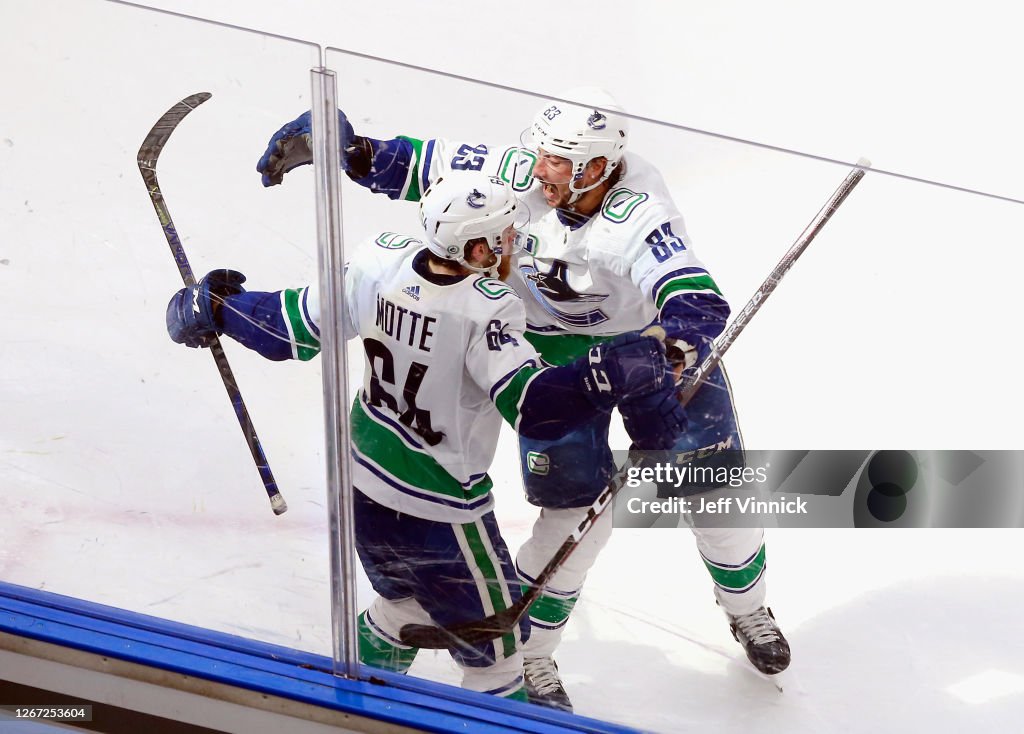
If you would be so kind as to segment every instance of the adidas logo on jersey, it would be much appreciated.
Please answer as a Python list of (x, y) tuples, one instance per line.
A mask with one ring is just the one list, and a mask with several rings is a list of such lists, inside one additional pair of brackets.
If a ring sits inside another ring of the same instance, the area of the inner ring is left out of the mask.
[(402, 292), (406, 294), (412, 298), (417, 301), (420, 300), (420, 287), (421, 286), (417, 285), (405, 287)]

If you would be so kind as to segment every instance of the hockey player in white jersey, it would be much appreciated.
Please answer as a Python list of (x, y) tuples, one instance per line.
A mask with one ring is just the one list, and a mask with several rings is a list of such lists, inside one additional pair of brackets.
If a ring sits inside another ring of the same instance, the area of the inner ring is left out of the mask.
[[(674, 390), (663, 344), (652, 337), (625, 336), (591, 350), (587, 357), (564, 367), (545, 367), (524, 335), (523, 301), (497, 277), (505, 254), (526, 237), (525, 208), (502, 181), (480, 173), (447, 173), (424, 193), (420, 207), (424, 233), (414, 237), (385, 232), (365, 244), (346, 268), (343, 322), (347, 334), (361, 336), (365, 355), (364, 385), (352, 408), (353, 474), (357, 552), (378, 597), (359, 617), (360, 659), (368, 665), (405, 673), (418, 651), (399, 643), (399, 629), (409, 623), (449, 625), (478, 619), (506, 609), (521, 596), (511, 557), (495, 523), (489, 473), (502, 417), (523, 434), (550, 441), (609, 411), (620, 401), (650, 394), (670, 395)], [(214, 334), (225, 334), (270, 359), (312, 359), (319, 351), (320, 302), (315, 286), (272, 292), (245, 291), (243, 274), (218, 269), (171, 297), (166, 322), (172, 340), (194, 347), (208, 346)], [(522, 645), (531, 630), (525, 618), (517, 630), (489, 643), (452, 647), (451, 654), (464, 670), (464, 687), (524, 701)]]
[[(431, 181), (451, 170), (482, 170), (503, 178), (535, 212), (529, 240), (509, 280), (523, 296), (527, 314), (526, 336), (549, 364), (566, 364), (592, 346), (622, 333), (636, 332), (655, 322), (663, 326), (674, 344), (671, 353), (680, 370), (699, 362), (726, 324), (730, 309), (710, 273), (696, 256), (682, 218), (656, 168), (638, 155), (626, 151), (630, 127), (616, 102), (602, 90), (580, 89), (559, 96), (586, 102), (586, 106), (554, 100), (543, 104), (519, 144), (498, 145), (400, 136), (386, 141), (356, 135), (340, 110), (342, 163), (353, 181), (393, 198), (415, 201)], [(524, 582), (530, 583), (574, 526), (581, 507), (589, 506), (615, 470), (607, 440), (610, 417), (604, 414), (558, 441), (520, 438), (524, 485), (529, 500), (542, 508), (532, 536), (517, 555), (517, 568)], [(789, 646), (765, 604), (765, 549), (760, 528), (694, 528), (697, 544), (733, 633), (757, 669), (772, 675), (789, 664)], [(687, 452), (743, 449), (725, 371), (717, 369), (687, 406), (688, 428), (678, 439), (679, 405), (651, 397), (618, 405), (627, 430), (637, 447)], [(607, 516), (588, 534), (588, 542), (557, 575), (545, 596), (531, 607), (532, 634), (525, 651), (531, 697), (565, 709), (570, 706), (551, 656), (590, 568), (611, 532)], [(280, 182), (285, 172), (311, 159), (302, 141), (308, 133), (308, 115), (287, 124), (275, 135), (258, 166), (266, 186)]]

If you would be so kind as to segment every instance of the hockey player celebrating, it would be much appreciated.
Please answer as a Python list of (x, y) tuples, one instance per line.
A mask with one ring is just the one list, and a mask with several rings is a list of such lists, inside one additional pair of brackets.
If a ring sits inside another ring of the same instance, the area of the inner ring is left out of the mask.
[[(343, 322), (347, 334), (361, 336), (365, 355), (364, 384), (352, 408), (353, 475), (357, 553), (378, 597), (359, 617), (360, 660), (368, 665), (405, 673), (418, 651), (399, 643), (400, 628), (407, 623), (447, 625), (479, 619), (507, 608), (522, 595), (512, 562), (495, 520), (488, 467), (493, 459), (502, 417), (523, 434), (550, 441), (609, 412), (620, 401), (672, 395), (674, 387), (663, 344), (653, 337), (626, 335), (594, 347), (586, 357), (558, 368), (544, 366), (525, 336), (524, 304), (510, 287), (495, 277), (508, 253), (526, 238), (527, 211), (502, 181), (480, 173), (447, 173), (424, 192), (420, 207), (424, 232), (419, 238), (385, 233), (367, 242), (346, 268)], [(320, 350), (320, 304), (316, 286), (273, 292), (244, 291), (245, 276), (233, 270), (216, 270), (172, 296), (166, 314), (170, 338), (191, 347), (210, 346), (214, 335), (225, 334), (271, 360), (312, 359)], [(453, 647), (451, 653), (464, 672), (463, 687), (524, 700), (522, 644), (531, 632), (526, 619), (514, 632), (484, 644)]]
[[(383, 141), (357, 135), (339, 110), (343, 166), (353, 181), (395, 199), (415, 200), (429, 182), (453, 169), (485, 170), (505, 179), (535, 211), (547, 212), (532, 224), (530, 238), (509, 279), (526, 303), (526, 336), (548, 364), (567, 364), (594, 345), (655, 323), (663, 326), (673, 345), (670, 352), (678, 372), (701, 361), (726, 324), (730, 309), (709, 272), (696, 256), (682, 218), (656, 168), (627, 148), (629, 125), (618, 104), (605, 91), (591, 88), (566, 91), (560, 97), (585, 100), (589, 106), (550, 101), (542, 105), (519, 145), (497, 146), (440, 139), (422, 140), (403, 136)], [(559, 440), (538, 439), (525, 434), (519, 439), (522, 469), (527, 499), (542, 508), (532, 534), (517, 555), (517, 570), (525, 583), (531, 582), (607, 483), (615, 467), (608, 444), (609, 414), (602, 414)], [(698, 548), (713, 580), (715, 594), (748, 658), (762, 672), (773, 675), (789, 666), (790, 649), (765, 602), (765, 552), (761, 528), (694, 528)], [(656, 394), (624, 401), (617, 406), (630, 436), (638, 448), (711, 452), (743, 449), (725, 371), (716, 369), (687, 406), (688, 430), (679, 437), (681, 418), (678, 403)], [(531, 610), (532, 635), (525, 648), (526, 682), (532, 700), (571, 709), (552, 656), (587, 573), (610, 535), (611, 519), (603, 516)], [(280, 183), (285, 172), (310, 161), (308, 113), (278, 130), (257, 167), (266, 186)]]

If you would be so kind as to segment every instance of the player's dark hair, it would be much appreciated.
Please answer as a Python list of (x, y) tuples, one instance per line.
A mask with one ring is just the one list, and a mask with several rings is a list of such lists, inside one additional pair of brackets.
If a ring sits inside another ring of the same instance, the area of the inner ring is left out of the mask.
[(430, 264), (447, 268), (455, 264), (453, 261), (440, 257), (428, 249), (426, 249), (426, 256)]

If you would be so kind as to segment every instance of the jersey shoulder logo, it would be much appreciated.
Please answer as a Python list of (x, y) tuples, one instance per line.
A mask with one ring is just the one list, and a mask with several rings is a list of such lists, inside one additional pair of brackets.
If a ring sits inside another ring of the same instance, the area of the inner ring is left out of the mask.
[(509, 148), (505, 152), (499, 165), (499, 178), (518, 192), (527, 191), (533, 183), (533, 170), (537, 160), (536, 154), (524, 148)]
[(649, 195), (643, 192), (635, 192), (626, 188), (618, 188), (611, 191), (605, 200), (602, 210), (602, 217), (615, 223), (625, 222), (637, 207), (648, 199)]
[(403, 249), (414, 243), (417, 244), (422, 244), (420, 240), (410, 236), (389, 232), (383, 232), (375, 239), (375, 244), (382, 248), (392, 250)]
[(514, 290), (508, 284), (496, 279), (487, 277), (483, 277), (474, 281), (473, 285), (475, 289), (491, 300), (499, 300), (505, 296), (510, 294), (514, 297), (518, 297)]

